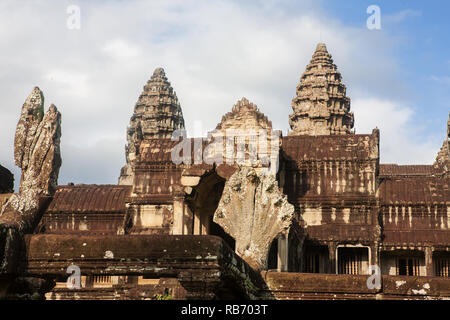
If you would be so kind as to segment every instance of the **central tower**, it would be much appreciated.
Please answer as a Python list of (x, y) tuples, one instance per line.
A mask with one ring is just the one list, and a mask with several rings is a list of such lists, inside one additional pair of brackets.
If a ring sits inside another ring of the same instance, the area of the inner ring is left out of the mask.
[(342, 81), (341, 75), (327, 50), (325, 44), (319, 43), (306, 70), (301, 77), (300, 83), (297, 87), (297, 95), (293, 98), (292, 103), (293, 112), (288, 119), (292, 130), (288, 135), (339, 135), (350, 134), (354, 124), (354, 119), (353, 114), (350, 110), (350, 100), (346, 95), (346, 88)]

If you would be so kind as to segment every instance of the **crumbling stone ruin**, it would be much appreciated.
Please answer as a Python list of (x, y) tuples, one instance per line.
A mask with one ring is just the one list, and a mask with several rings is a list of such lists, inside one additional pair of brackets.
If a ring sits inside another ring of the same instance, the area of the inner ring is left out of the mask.
[[(11, 297), (13, 292), (37, 292), (49, 299), (402, 299), (448, 299), (450, 295), (450, 254), (449, 129), (442, 148), (433, 165), (380, 164), (378, 128), (367, 134), (356, 134), (352, 131), (354, 120), (342, 78), (324, 44), (319, 44), (298, 85), (289, 120), (291, 130), (285, 138), (258, 108), (246, 98), (239, 100), (207, 137), (186, 138), (179, 130), (185, 129), (180, 104), (163, 70), (158, 67), (146, 85), (136, 105), (127, 131), (126, 164), (121, 170), (118, 185), (56, 185), (59, 163), (59, 113), (52, 106), (44, 117), (42, 93), (36, 88), (24, 105), (16, 136), (15, 160), (22, 169), (21, 190), (3, 207), (0, 224), (6, 232), (0, 242), (5, 250), (0, 253), (6, 267), (0, 280), (0, 295)], [(10, 235), (9, 230), (16, 230), (24, 242), (19, 259), (14, 259), (5, 243)], [(15, 261), (24, 267), (15, 276), (10, 264)], [(0, 186), (8, 185), (10, 176), (1, 174)], [(370, 285), (373, 277), (379, 280), (378, 285)], [(5, 219), (11, 215), (14, 227)], [(72, 273), (73, 268), (79, 268), (79, 275)]]
[(22, 170), (19, 192), (11, 195), (8, 200), (2, 207), (0, 213), (0, 276), (9, 275), (19, 275), (24, 272), (23, 256), (25, 252), (24, 235), (33, 232), (40, 220), (44, 210), (50, 201), (56, 189), (59, 170), (61, 163), (60, 149), (61, 123), (61, 116), (53, 103), (44, 115), (44, 101), (43, 94), (36, 86), (23, 105), (15, 136), (14, 153), (15, 162)]

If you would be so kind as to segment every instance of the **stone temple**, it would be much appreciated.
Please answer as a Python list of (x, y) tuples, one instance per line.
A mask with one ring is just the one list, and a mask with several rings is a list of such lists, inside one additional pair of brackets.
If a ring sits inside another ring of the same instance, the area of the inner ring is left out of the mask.
[(179, 100), (163, 69), (157, 67), (137, 101), (127, 129), (126, 162), (120, 173), (117, 185), (58, 185), (57, 180), (61, 159), (59, 147), (61, 116), (53, 104), (44, 114), (44, 96), (37, 86), (23, 105), (15, 137), (15, 161), (22, 170), (19, 193), (13, 193), (13, 176), (6, 168), (0, 167), (0, 297), (12, 299), (26, 298), (71, 299), (450, 299), (450, 118), (442, 147), (432, 165), (381, 164), (379, 151), (380, 137), (378, 128), (367, 134), (355, 134), (353, 127), (355, 121), (342, 77), (325, 45), (319, 44), (300, 79), (288, 121), (291, 129), (286, 137), (274, 127), (258, 106), (244, 98), (237, 101), (207, 137), (186, 138), (183, 133), (185, 125)]

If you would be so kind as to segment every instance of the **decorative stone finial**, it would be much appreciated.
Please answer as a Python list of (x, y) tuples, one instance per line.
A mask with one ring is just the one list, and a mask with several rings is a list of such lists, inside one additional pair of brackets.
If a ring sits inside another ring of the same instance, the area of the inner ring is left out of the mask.
[(156, 68), (151, 78), (151, 81), (167, 81), (167, 78), (165, 72), (163, 68)]
[(49, 111), (52, 112), (52, 113), (57, 111), (57, 109), (55, 105), (53, 104), (51, 104), (49, 108)]
[(237, 103), (233, 106), (232, 111), (234, 112), (238, 112), (246, 110), (247, 111), (253, 111), (257, 112), (259, 111), (256, 105), (250, 102), (249, 101), (247, 98), (244, 97), (237, 101)]
[(326, 47), (325, 43), (319, 43), (316, 48), (316, 52), (322, 51), (320, 52), (326, 52), (326, 53), (328, 52)]
[(290, 115), (289, 122), (292, 130), (288, 135), (338, 135), (351, 133), (354, 122), (353, 114), (350, 110), (350, 100), (346, 95), (346, 87), (342, 83), (342, 79), (341, 75), (328, 52), (325, 44), (319, 43), (316, 48), (311, 60), (301, 78), (300, 83), (297, 87), (297, 95), (292, 101), (293, 114)]
[[(281, 131), (276, 131), (272, 129), (272, 124), (264, 114), (260, 112), (258, 108), (255, 104), (250, 102), (247, 98), (243, 97), (233, 106), (232, 111), (225, 114), (222, 118), (221, 122), (216, 126), (216, 130), (209, 133), (212, 136), (225, 138), (227, 139), (216, 139), (205, 151), (206, 157), (212, 158), (216, 156), (215, 150), (221, 150), (219, 157), (224, 156), (229, 152), (227, 157), (234, 153), (238, 165), (256, 168), (264, 168), (264, 171), (278, 160), (279, 148), (281, 141)], [(234, 140), (235, 145), (230, 148), (228, 141)], [(230, 159), (222, 159), (227, 163)], [(235, 150), (240, 150), (235, 154)]]

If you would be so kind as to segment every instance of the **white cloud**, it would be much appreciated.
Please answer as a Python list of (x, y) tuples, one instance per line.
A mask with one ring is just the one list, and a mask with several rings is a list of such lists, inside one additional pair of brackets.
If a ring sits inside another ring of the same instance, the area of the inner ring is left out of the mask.
[(407, 9), (396, 13), (382, 16), (382, 19), (384, 19), (384, 22), (393, 23), (399, 23), (404, 21), (407, 19), (411, 18), (420, 17), (423, 13), (419, 10)]
[(433, 75), (429, 78), (433, 81), (437, 82), (437, 83), (450, 86), (450, 76), (437, 76)]
[[(93, 145), (86, 146), (82, 145), (70, 145), (66, 144), (62, 147), (61, 151), (64, 157), (59, 178), (59, 184), (66, 184), (70, 182), (76, 183), (95, 183), (99, 184), (104, 183), (117, 184), (120, 169), (125, 163), (124, 148), (121, 143), (121, 139), (111, 139), (102, 139)], [(104, 181), (97, 181), (98, 177), (109, 177), (109, 179)]]
[(387, 163), (414, 164), (432, 164), (436, 156), (436, 152), (443, 142), (436, 139), (432, 141), (423, 139), (423, 129), (412, 124), (411, 120), (414, 114), (413, 109), (403, 103), (396, 101), (391, 101), (378, 98), (361, 98), (353, 100), (352, 106), (355, 116), (355, 125), (356, 133), (367, 133), (377, 126), (380, 130), (380, 163)]
[(88, 94), (92, 94), (91, 88), (88, 82), (89, 78), (89, 75), (84, 73), (79, 73), (75, 71), (61, 70), (55, 70), (43, 75), (43, 80), (50, 82), (55, 82), (57, 86), (63, 90), (64, 95), (67, 96), (79, 95), (85, 98)]
[(103, 47), (103, 49), (107, 55), (117, 60), (121, 60), (136, 59), (141, 53), (139, 48), (133, 44), (126, 41), (122, 39), (116, 39), (109, 42)]

